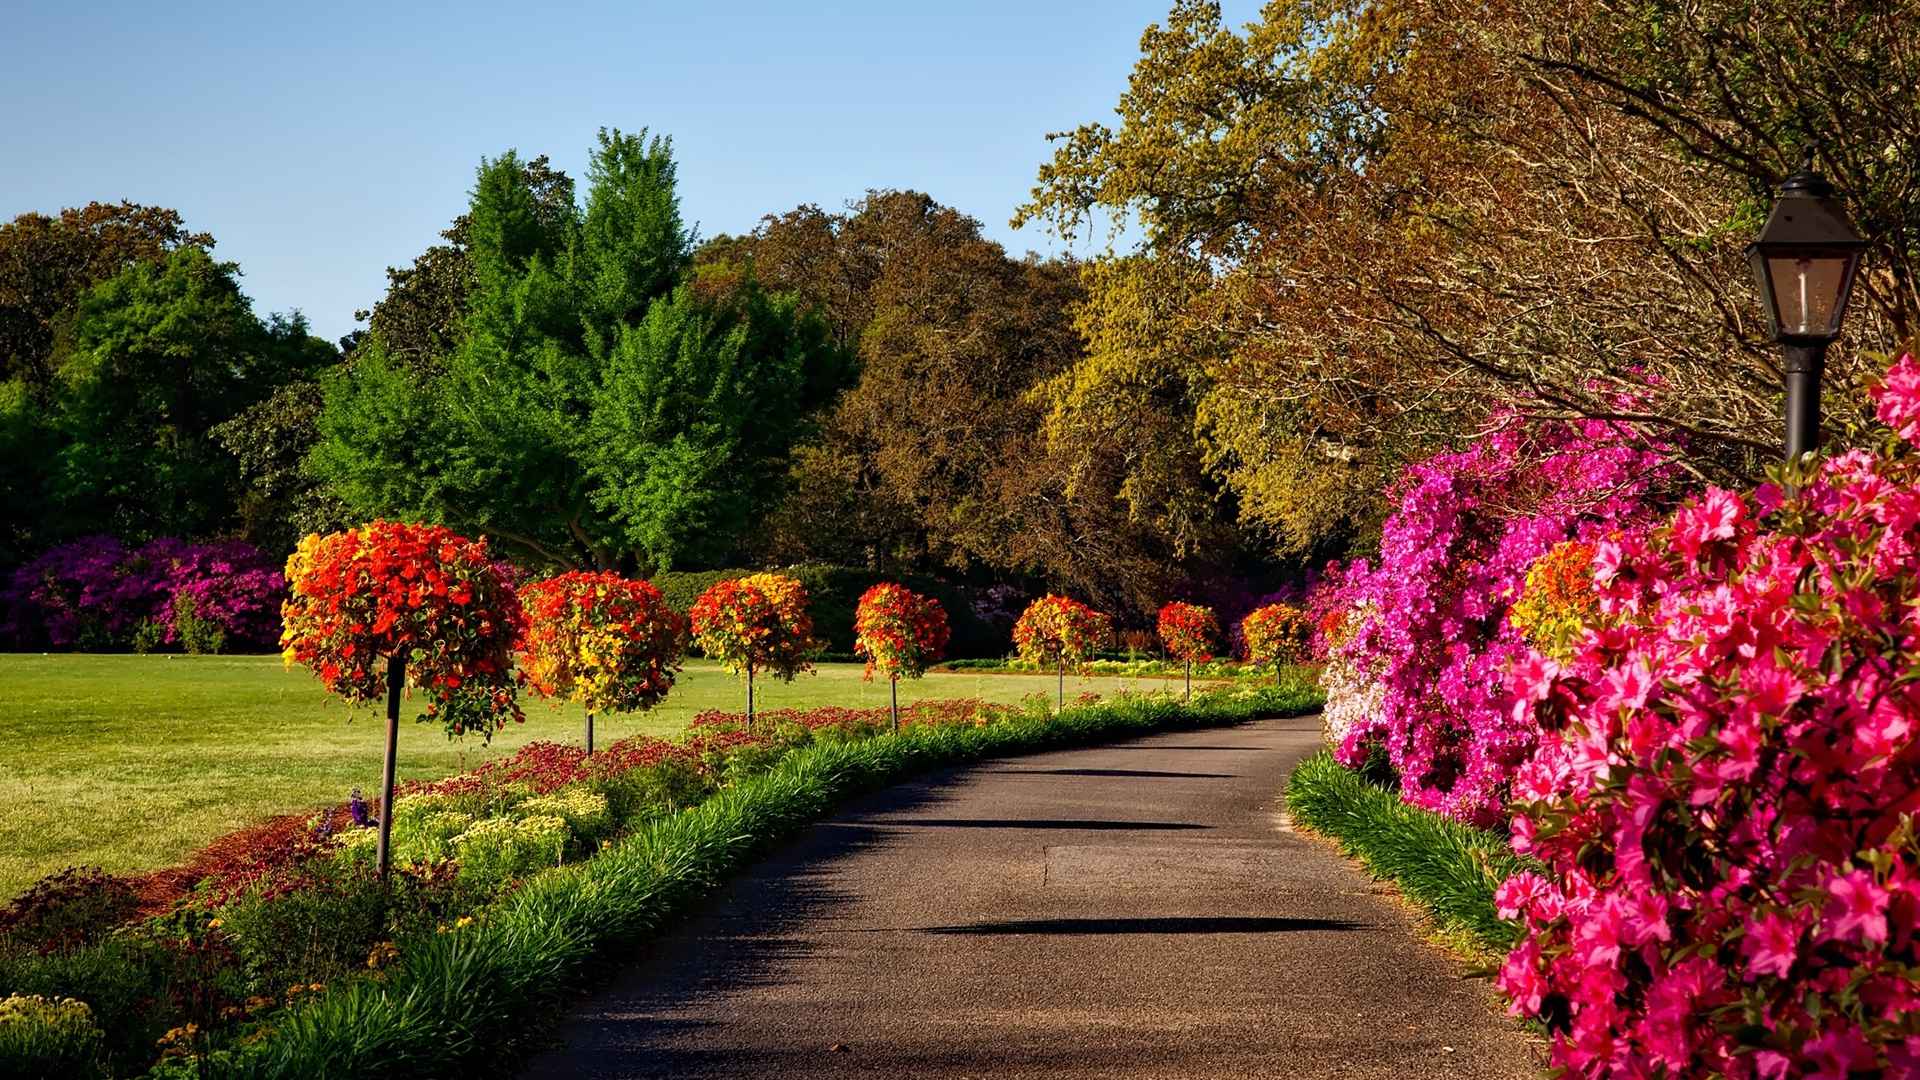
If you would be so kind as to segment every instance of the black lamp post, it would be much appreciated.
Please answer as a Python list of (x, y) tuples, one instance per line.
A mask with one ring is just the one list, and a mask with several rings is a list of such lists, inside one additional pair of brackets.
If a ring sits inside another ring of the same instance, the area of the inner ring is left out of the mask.
[(1783, 180), (1762, 233), (1746, 250), (1767, 314), (1773, 339), (1782, 345), (1785, 377), (1786, 455), (1792, 461), (1819, 445), (1820, 385), (1826, 348), (1838, 335), (1865, 241), (1854, 231), (1831, 184), (1812, 170), (1811, 153), (1802, 168)]

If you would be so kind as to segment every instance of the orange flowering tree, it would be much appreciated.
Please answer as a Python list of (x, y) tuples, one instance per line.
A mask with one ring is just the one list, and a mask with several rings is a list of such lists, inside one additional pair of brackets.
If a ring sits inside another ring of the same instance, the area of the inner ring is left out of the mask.
[(282, 653), (288, 665), (301, 664), (314, 672), (329, 692), (356, 704), (386, 699), (388, 723), (379, 850), (382, 874), (386, 871), (400, 698), (408, 682), (423, 691), (426, 699), (419, 721), (439, 721), (451, 737), (477, 732), (485, 739), (509, 721), (523, 721), (512, 673), (512, 649), (525, 627), (520, 602), (490, 556), (485, 539), (471, 540), (440, 526), (374, 521), (360, 528), (304, 538), (287, 563), (288, 598), (283, 605)]
[(586, 749), (592, 754), (594, 717), (597, 712), (624, 712), (650, 709), (667, 695), (687, 646), (687, 620), (666, 604), (659, 589), (647, 581), (627, 579), (611, 572), (568, 572), (525, 586), (519, 594), (527, 617), (527, 631), (518, 652), (521, 682), (546, 698), (577, 700), (586, 711)]
[(1113, 638), (1112, 621), (1110, 617), (1068, 597), (1049, 594), (1029, 604), (1014, 626), (1013, 637), (1019, 655), (1025, 660), (1056, 666), (1059, 683), (1059, 702), (1064, 705), (1064, 670), (1069, 663), (1080, 664), (1097, 651), (1110, 645)]
[(1157, 627), (1159, 636), (1169, 655), (1184, 663), (1186, 674), (1186, 698), (1191, 698), (1191, 671), (1193, 663), (1210, 660), (1220, 635), (1218, 620), (1211, 608), (1173, 600), (1158, 612)]
[(918, 678), (943, 655), (951, 635), (947, 617), (939, 602), (893, 583), (878, 583), (865, 592), (858, 602), (855, 618), (855, 652), (867, 658), (865, 677), (870, 680), (877, 671), (890, 678), (892, 729), (899, 730), (897, 688), (899, 677)]
[(715, 583), (698, 597), (690, 611), (692, 632), (701, 649), (746, 681), (748, 725), (754, 712), (753, 689), (756, 673), (767, 673), (787, 681), (812, 668), (811, 656), (819, 647), (807, 609), (808, 598), (804, 586), (794, 578), (772, 573), (762, 573)]
[(1305, 660), (1312, 626), (1306, 612), (1295, 606), (1283, 603), (1273, 603), (1253, 610), (1241, 622), (1241, 633), (1246, 645), (1248, 660), (1256, 664), (1271, 663), (1276, 666), (1276, 679), (1279, 666), (1300, 663)]

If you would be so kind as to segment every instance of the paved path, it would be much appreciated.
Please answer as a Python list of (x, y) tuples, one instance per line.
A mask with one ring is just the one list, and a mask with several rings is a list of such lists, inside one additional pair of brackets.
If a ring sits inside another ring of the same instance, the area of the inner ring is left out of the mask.
[(1023, 757), (939, 774), (871, 796), (805, 833), (718, 894), (709, 910), (648, 950), (616, 985), (583, 1003), (527, 1077), (931, 1077), (1196, 1078), (1229, 1077), (1534, 1077), (1534, 1046), (1494, 1010), (1485, 982), (1461, 978), (1460, 965), (1423, 941), (1405, 910), (1327, 848), (1287, 831), (1275, 800), (1286, 772), (1319, 744), (1317, 717), (1161, 736), (1108, 747)]

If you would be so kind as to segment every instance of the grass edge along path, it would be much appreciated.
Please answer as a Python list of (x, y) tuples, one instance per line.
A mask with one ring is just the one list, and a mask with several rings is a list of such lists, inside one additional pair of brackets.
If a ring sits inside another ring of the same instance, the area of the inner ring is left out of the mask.
[(1345, 854), (1358, 860), (1372, 877), (1390, 883), (1428, 915), (1443, 935), (1466, 943), (1483, 961), (1503, 957), (1515, 943), (1516, 925), (1497, 916), (1493, 892), (1509, 875), (1539, 866), (1512, 851), (1505, 838), (1402, 802), (1398, 793), (1371, 782), (1337, 762), (1323, 750), (1301, 762), (1286, 781), (1285, 804), (1293, 823), (1332, 840)]
[(471, 926), (418, 942), (378, 981), (363, 979), (335, 988), (297, 1008), (256, 1043), (155, 1072), (181, 1077), (444, 1076), (466, 1068), (495, 1072), (507, 1063), (499, 1053), (522, 1041), (540, 1013), (558, 1008), (611, 962), (612, 950), (642, 942), (764, 848), (815, 821), (852, 796), (940, 767), (1008, 755), (1311, 712), (1321, 704), (1317, 691), (1293, 689), (1199, 695), (1190, 705), (1165, 697), (1142, 697), (1068, 708), (1051, 718), (1027, 716), (979, 727), (940, 727), (854, 743), (813, 746), (791, 753), (767, 773), (716, 794), (696, 807), (654, 822), (584, 863), (540, 873)]

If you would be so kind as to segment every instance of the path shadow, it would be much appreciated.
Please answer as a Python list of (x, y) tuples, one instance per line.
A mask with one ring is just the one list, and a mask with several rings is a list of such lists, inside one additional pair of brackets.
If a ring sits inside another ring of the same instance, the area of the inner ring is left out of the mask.
[(941, 935), (1000, 935), (1233, 934), (1311, 931), (1349, 931), (1371, 929), (1367, 925), (1339, 919), (1268, 917), (1140, 917), (1136, 918), (1064, 918), (1020, 920), (922, 928), (918, 932)]
[(1238, 778), (1238, 774), (1144, 770), (1085, 768), (1029, 769), (1010, 768), (993, 770), (992, 775), (1006, 775), (1010, 774), (1097, 777), (1138, 778), (1230, 779)]

